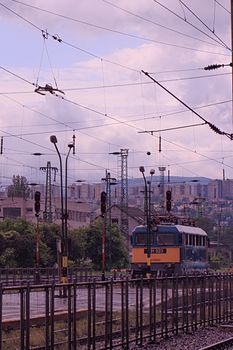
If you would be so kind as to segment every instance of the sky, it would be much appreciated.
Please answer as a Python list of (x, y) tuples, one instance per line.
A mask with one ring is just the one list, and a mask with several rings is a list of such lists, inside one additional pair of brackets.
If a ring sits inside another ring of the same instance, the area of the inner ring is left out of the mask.
[[(60, 170), (59, 156), (49, 137), (56, 134), (58, 149), (61, 155), (63, 171), (70, 142), (75, 134), (75, 154), (71, 151), (68, 160), (68, 183), (83, 180), (90, 182), (100, 182), (107, 170), (116, 179), (120, 173), (120, 157), (110, 153), (128, 149), (128, 179), (141, 177), (139, 167), (144, 165), (146, 176), (153, 167), (159, 176), (158, 168), (163, 166), (174, 176), (222, 178), (224, 169), (226, 178), (233, 179), (233, 142), (229, 137), (233, 133), (232, 100), (231, 34), (230, 0), (65, 0), (32, 0), (28, 1), (0, 0), (0, 40), (1, 44), (0, 67), (0, 136), (3, 142), (0, 157), (0, 182), (3, 186), (10, 183), (13, 175), (23, 175), (32, 183), (45, 183), (45, 172), (39, 168), (46, 167), (48, 161)], [(47, 84), (51, 85), (54, 93), (38, 94)], [(208, 65), (219, 64), (226, 66), (213, 70), (204, 70)], [(211, 126), (217, 127), (221, 134), (215, 132)]]

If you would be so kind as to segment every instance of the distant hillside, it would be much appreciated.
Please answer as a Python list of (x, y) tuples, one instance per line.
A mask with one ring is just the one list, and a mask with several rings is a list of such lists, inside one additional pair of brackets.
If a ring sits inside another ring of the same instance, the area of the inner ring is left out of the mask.
[[(187, 177), (175, 176), (171, 176), (170, 179), (170, 183), (193, 183), (197, 182), (203, 185), (203, 184), (207, 184), (214, 180), (209, 178), (203, 177)], [(131, 186), (136, 186), (143, 185), (144, 183), (142, 176), (141, 178), (131, 179), (128, 180), (128, 185)], [(152, 181), (152, 183), (159, 183), (160, 181), (160, 176), (153, 176)], [(164, 178), (164, 182), (165, 184), (168, 183), (168, 179), (166, 175)], [(150, 180), (150, 177), (147, 177), (148, 180)]]

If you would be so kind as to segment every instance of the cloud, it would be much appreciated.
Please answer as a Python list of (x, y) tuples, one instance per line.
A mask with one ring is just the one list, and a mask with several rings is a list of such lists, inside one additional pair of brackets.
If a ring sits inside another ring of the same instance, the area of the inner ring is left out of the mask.
[[(185, 175), (195, 174), (212, 177), (220, 176), (223, 157), (231, 171), (230, 147), (232, 142), (226, 137), (217, 135), (207, 125), (145, 134), (138, 132), (176, 128), (203, 122), (200, 119), (142, 73), (142, 69), (148, 72), (167, 89), (193, 108), (210, 104), (218, 104), (197, 110), (200, 115), (226, 132), (231, 132), (231, 103), (219, 103), (231, 99), (231, 70), (228, 66), (221, 70), (209, 72), (200, 68), (213, 63), (229, 63), (230, 58), (228, 50), (222, 48), (212, 40), (152, 1), (142, 5), (142, 0), (120, 1), (111, 2), (127, 11), (116, 8), (100, 0), (71, 1), (65, 2), (51, 0), (41, 6), (41, 1), (33, 1), (30, 5), (42, 7), (65, 16), (142, 37), (146, 37), (152, 41), (142, 40), (117, 34), (39, 11), (11, 1), (4, 1), (4, 4), (29, 20), (34, 24), (62, 38), (65, 42), (60, 43), (50, 38), (46, 39), (44, 49), (42, 36), (40, 32), (8, 11), (2, 11), (3, 29), (6, 34), (3, 46), (2, 64), (11, 71), (29, 81), (44, 86), (48, 83), (64, 91), (65, 95), (58, 93), (59, 97), (48, 94), (41, 96), (33, 92), (35, 87), (20, 79), (1, 70), (0, 75), (0, 93), (10, 93), (7, 98), (1, 95), (1, 115), (0, 124), (4, 140), (5, 158), (9, 151), (12, 161), (6, 170), (11, 175), (13, 171), (12, 162), (18, 159), (17, 150), (21, 152), (20, 160), (24, 166), (25, 176), (35, 176), (29, 167), (38, 168), (38, 159), (29, 156), (34, 152), (41, 152), (40, 162), (46, 163), (49, 158), (58, 167), (58, 157), (49, 139), (50, 135), (56, 134), (59, 141), (59, 148), (64, 158), (67, 152), (67, 146), (75, 132), (77, 144), (77, 154), (70, 158), (71, 177), (99, 180), (106, 169), (116, 172), (117, 162), (109, 153), (124, 148), (129, 149), (129, 176), (138, 177), (137, 170), (139, 164), (156, 168), (160, 165), (170, 166), (173, 173)], [(217, 5), (215, 16), (215, 33), (229, 43), (228, 33), (230, 22), (229, 14)], [(208, 0), (208, 6), (200, 6), (201, 2), (185, 1), (211, 28), (214, 24), (213, 9), (213, 2)], [(177, 2), (165, 0), (164, 4), (181, 17), (185, 15), (187, 19), (217, 40), (188, 10), (183, 8)], [(162, 139), (162, 152), (159, 152), (159, 135)], [(169, 30), (148, 21), (155, 22), (174, 30)], [(148, 20), (144, 20), (126, 12), (129, 11)], [(151, 151), (151, 157), (146, 156), (146, 151)], [(180, 35), (174, 31), (179, 31), (186, 35)], [(215, 74), (220, 76), (206, 77)], [(190, 38), (192, 36), (203, 41)], [(218, 75), (223, 73), (230, 75)]]

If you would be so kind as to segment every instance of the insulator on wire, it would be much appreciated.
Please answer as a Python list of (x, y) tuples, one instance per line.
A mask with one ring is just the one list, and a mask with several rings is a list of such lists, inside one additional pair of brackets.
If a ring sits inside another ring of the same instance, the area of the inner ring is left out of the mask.
[(213, 124), (212, 123), (208, 123), (208, 124), (212, 130), (216, 132), (218, 134), (223, 135), (224, 133), (217, 127)]
[(76, 137), (74, 133), (72, 139), (73, 137), (73, 155), (75, 155), (75, 141)]
[(213, 70), (226, 66), (223, 64), (212, 64), (214, 65), (209, 65), (205, 67), (204, 66), (204, 70)]
[(3, 136), (1, 136), (1, 148), (0, 153), (2, 156), (3, 152)]

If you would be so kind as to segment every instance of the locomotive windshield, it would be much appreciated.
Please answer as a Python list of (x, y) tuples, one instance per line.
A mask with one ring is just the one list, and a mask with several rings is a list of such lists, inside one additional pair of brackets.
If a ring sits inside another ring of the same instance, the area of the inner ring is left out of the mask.
[(147, 235), (144, 233), (139, 233), (135, 234), (135, 243), (138, 245), (146, 245), (147, 241)]
[(172, 245), (176, 245), (176, 233), (157, 233), (157, 245), (165, 245), (169, 246)]

